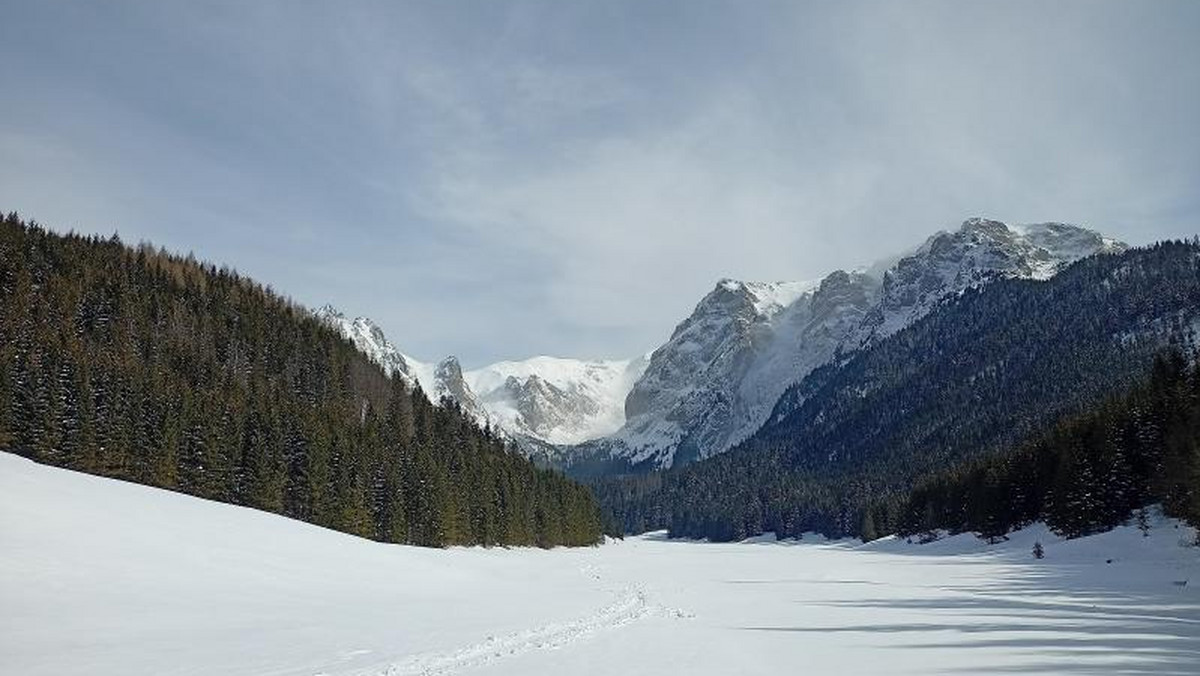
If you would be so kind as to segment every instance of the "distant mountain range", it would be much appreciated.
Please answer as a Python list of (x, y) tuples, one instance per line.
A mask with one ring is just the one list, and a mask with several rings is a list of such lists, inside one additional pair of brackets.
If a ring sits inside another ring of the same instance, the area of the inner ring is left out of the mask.
[(1087, 228), (1059, 223), (1012, 225), (975, 217), (953, 232), (937, 232), (912, 252), (864, 269), (832, 272), (820, 280), (804, 282), (754, 282), (724, 279), (700, 301), (691, 315), (678, 324), (668, 341), (648, 355), (625, 360), (597, 361), (544, 357), (495, 364), (464, 372), (453, 356), (432, 365), (402, 354), (369, 318), (351, 319), (327, 305), (317, 313), (384, 368), (421, 387), (435, 402), (448, 397), (477, 420), (511, 437), (530, 454), (579, 474), (671, 467), (716, 455), (749, 437), (764, 424), (788, 388), (819, 367), (841, 359), (916, 322), (944, 300), (999, 278), (1046, 279), (1076, 260), (1095, 254), (1121, 252), (1126, 245)]
[(402, 378), (411, 386), (419, 386), (435, 403), (449, 398), (479, 422), (509, 436), (527, 449), (574, 444), (615, 433), (624, 423), (624, 399), (644, 370), (647, 362), (645, 357), (623, 360), (591, 361), (540, 356), (521, 361), (504, 361), (464, 372), (456, 357), (449, 356), (435, 364), (420, 361), (399, 351), (376, 324), (366, 317), (349, 318), (328, 304), (317, 312), (320, 318), (337, 329), (361, 350), (389, 372)]

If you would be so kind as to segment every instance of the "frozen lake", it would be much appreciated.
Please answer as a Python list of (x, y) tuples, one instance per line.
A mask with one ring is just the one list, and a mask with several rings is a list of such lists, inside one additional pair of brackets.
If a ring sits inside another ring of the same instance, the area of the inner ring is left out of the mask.
[[(1148, 538), (1132, 527), (1065, 543), (1035, 526), (994, 547), (964, 535), (921, 547), (889, 539), (869, 544), (818, 541), (717, 544), (669, 541), (653, 534), (584, 550), (423, 549), (373, 543), (271, 515), (42, 466), (0, 452), (0, 673), (18, 676), (84, 674), (225, 674), (268, 675), (537, 674), (1052, 673), (1195, 674), (1200, 656), (1200, 550), (1178, 545), (1194, 533), (1168, 520), (1157, 520)], [(1035, 539), (1045, 544), (1046, 558), (1036, 562), (1029, 553)]]

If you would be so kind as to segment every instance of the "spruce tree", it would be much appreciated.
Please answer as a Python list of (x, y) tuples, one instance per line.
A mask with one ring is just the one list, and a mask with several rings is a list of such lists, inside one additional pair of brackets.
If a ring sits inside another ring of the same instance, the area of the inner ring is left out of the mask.
[(1143, 537), (1149, 537), (1151, 528), (1150, 526), (1148, 514), (1146, 508), (1143, 507), (1136, 512), (1136, 523), (1138, 530), (1142, 533)]

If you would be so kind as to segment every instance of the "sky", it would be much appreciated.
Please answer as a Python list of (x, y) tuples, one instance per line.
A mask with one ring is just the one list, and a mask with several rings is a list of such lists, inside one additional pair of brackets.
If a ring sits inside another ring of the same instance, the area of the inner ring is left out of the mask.
[(112, 234), (227, 264), (314, 308), (326, 303), (376, 320), (403, 351), (429, 361), (454, 353), (469, 367), (539, 354), (593, 358), (627, 358), (655, 348), (720, 279), (807, 280), (912, 249), (934, 232), (978, 214), (1011, 222), (1059, 221), (1083, 224), (1136, 245), (1200, 230), (1200, 2), (795, 2), (683, 0), (358, 2), (29, 2), (0, 1), (0, 210), (19, 212), (56, 230)]

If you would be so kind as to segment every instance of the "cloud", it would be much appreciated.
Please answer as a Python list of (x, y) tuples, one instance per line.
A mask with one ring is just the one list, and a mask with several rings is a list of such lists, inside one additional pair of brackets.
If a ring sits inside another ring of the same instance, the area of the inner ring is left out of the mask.
[(802, 269), (795, 261), (821, 244), (810, 239), (823, 222), (837, 222), (844, 206), (862, 200), (876, 173), (872, 166), (844, 163), (820, 172), (801, 171), (773, 150), (771, 138), (754, 124), (753, 102), (731, 91), (669, 127), (568, 143), (531, 165), (510, 164), (497, 157), (448, 168), (433, 177), (431, 217), (466, 228), (499, 247), (522, 247), (530, 251), (551, 286), (547, 311), (584, 326), (626, 330), (655, 323), (664, 334), (670, 327), (661, 318), (678, 318), (724, 273), (790, 277)]
[(1, 86), (13, 93), (0, 126), (0, 202), (48, 221), (144, 237), (235, 265), (312, 305), (330, 301), (378, 319), (405, 350), (427, 359), (456, 351), (468, 364), (539, 353), (621, 357), (654, 348), (720, 276), (766, 279), (809, 278), (892, 254), (968, 216), (1083, 222), (1134, 242), (1193, 233), (1200, 210), (1200, 138), (1193, 130), (1200, 113), (1200, 6), (1187, 2), (834, 3), (443, 3), (424, 7), (368, 2), (323, 6), (283, 2), (215, 5), (129, 4), (118, 8), (26, 6), (0, 29)]
[[(417, 201), (432, 219), (467, 229), (496, 248), (522, 248), (548, 281), (543, 313), (596, 331), (598, 350), (615, 336), (634, 336), (653, 345), (708, 287), (721, 275), (771, 279), (821, 275), (835, 267), (854, 266), (910, 246), (934, 230), (979, 213), (1020, 221), (1057, 219), (1084, 222), (1138, 242), (1190, 226), (1163, 217), (1190, 192), (1185, 183), (1197, 177), (1200, 147), (1182, 137), (1178, 108), (1200, 109), (1196, 98), (1197, 70), (1179, 67), (1174, 47), (1154, 55), (1152, 44), (1126, 44), (1131, 25), (1147, 36), (1173, 32), (1168, 17), (1089, 12), (1080, 5), (1053, 11), (915, 11), (910, 7), (874, 5), (842, 15), (813, 17), (801, 10), (768, 34), (789, 33), (795, 41), (760, 54), (752, 69), (729, 77), (711, 76), (703, 96), (694, 93), (667, 118), (650, 114), (604, 133), (558, 137), (551, 121), (538, 120), (546, 138), (517, 154), (466, 128), (443, 140), (464, 161), (439, 163)], [(636, 108), (639, 91), (625, 91), (624, 102)], [(780, 69), (765, 82), (754, 67)], [(839, 39), (831, 42), (825, 32), (836, 25)]]

